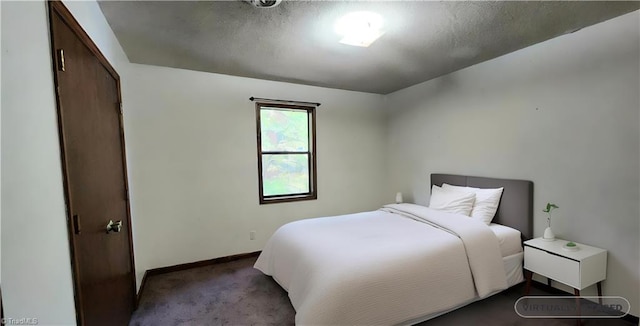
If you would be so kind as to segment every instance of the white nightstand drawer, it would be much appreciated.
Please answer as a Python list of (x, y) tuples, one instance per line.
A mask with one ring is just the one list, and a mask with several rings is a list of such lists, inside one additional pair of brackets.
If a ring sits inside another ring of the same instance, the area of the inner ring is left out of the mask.
[(552, 254), (529, 246), (525, 246), (524, 268), (530, 271), (555, 280), (576, 288), (580, 288), (580, 263), (571, 259)]

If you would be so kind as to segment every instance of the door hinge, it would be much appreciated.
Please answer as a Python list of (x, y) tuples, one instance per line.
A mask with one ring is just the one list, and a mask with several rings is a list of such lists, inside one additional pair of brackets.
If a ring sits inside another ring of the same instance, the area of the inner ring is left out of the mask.
[(118, 105), (118, 111), (120, 115), (123, 115), (123, 107), (122, 102), (119, 102)]
[(75, 214), (73, 216), (73, 223), (74, 233), (79, 235), (80, 233), (81, 235), (80, 219), (79, 215)]
[(62, 49), (58, 49), (57, 51), (58, 67), (58, 71), (60, 71), (64, 72), (65, 70), (65, 63), (64, 50)]

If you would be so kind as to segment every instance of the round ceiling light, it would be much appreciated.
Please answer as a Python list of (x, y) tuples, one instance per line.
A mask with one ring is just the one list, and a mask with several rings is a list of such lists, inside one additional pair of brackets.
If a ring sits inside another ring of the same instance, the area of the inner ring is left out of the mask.
[(335, 23), (334, 28), (335, 32), (343, 37), (340, 42), (345, 44), (364, 47), (367, 47), (384, 34), (383, 28), (384, 22), (382, 16), (376, 13), (365, 11), (361, 11), (359, 12), (352, 12), (342, 17)]

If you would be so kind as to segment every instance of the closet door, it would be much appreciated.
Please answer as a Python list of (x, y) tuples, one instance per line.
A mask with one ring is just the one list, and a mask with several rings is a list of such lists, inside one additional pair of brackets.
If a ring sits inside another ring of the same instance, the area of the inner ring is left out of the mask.
[(58, 105), (59, 125), (66, 193), (77, 316), (79, 325), (127, 325), (135, 306), (135, 282), (123, 132), (118, 75), (61, 2), (49, 2), (55, 80)]

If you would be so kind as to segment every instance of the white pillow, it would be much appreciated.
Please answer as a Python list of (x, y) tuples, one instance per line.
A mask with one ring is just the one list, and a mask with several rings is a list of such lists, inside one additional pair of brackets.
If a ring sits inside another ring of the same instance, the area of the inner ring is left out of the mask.
[(485, 224), (489, 225), (496, 214), (501, 197), (504, 188), (487, 189), (479, 188), (456, 186), (444, 183), (442, 187), (444, 189), (459, 191), (469, 193), (474, 193), (476, 198), (470, 216), (477, 219), (482, 220)]
[(452, 213), (461, 214), (466, 216), (470, 216), (476, 196), (475, 193), (445, 189), (433, 184), (429, 208)]

